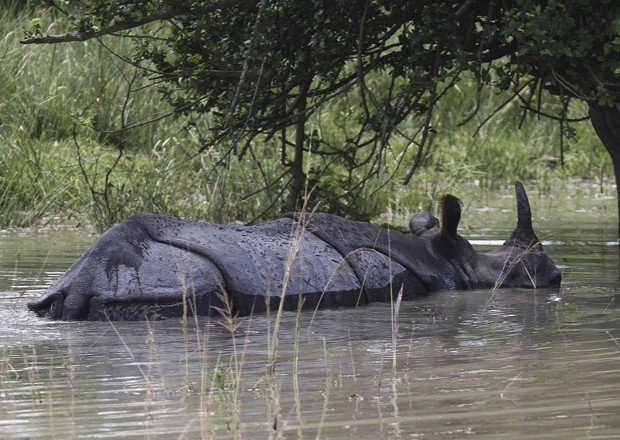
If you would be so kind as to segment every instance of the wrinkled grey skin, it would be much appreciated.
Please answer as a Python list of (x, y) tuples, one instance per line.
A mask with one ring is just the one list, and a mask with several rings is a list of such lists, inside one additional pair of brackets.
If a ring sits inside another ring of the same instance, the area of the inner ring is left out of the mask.
[[(285, 218), (250, 227), (198, 223), (161, 215), (135, 215), (110, 229), (39, 298), (29, 302), (28, 307), (40, 316), (66, 320), (136, 320), (181, 317), (185, 314), (214, 315), (223, 307), (222, 297), (228, 297), (234, 312), (243, 315), (277, 308), (282, 300), (285, 310), (296, 310), (302, 298), (302, 307), (308, 309), (359, 305), (377, 301), (390, 301), (402, 288), (404, 300), (440, 290), (490, 288), (508, 267), (512, 269), (503, 282), (502, 287), (560, 287), (561, 273), (543, 250), (532, 229), (530, 208), (523, 186), (517, 181), (518, 224), (510, 239), (493, 252), (477, 253), (467, 241), (456, 233), (460, 212), (460, 202), (453, 195), (443, 198), (442, 228), (437, 228), (437, 219), (429, 214), (418, 214), (412, 221), (412, 234), (406, 234), (381, 228), (372, 224), (352, 221), (328, 214), (290, 214)], [(521, 260), (511, 264), (529, 245), (533, 245)]]

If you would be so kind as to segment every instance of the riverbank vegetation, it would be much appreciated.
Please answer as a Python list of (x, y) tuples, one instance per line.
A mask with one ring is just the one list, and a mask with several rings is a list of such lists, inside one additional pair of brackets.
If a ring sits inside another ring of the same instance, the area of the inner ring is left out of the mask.
[[(33, 25), (32, 16), (43, 17), (35, 23), (45, 33), (58, 34), (64, 30), (51, 14), (34, 14), (15, 7), (0, 11), (0, 151), (0, 223), (4, 226), (30, 226), (52, 222), (90, 224), (101, 230), (135, 212), (158, 212), (215, 222), (253, 221), (278, 215), (284, 206), (283, 195), (287, 183), (280, 155), (280, 139), (255, 137), (253, 143), (263, 143), (260, 148), (249, 148), (245, 156), (222, 157), (226, 149), (203, 149), (202, 130), (210, 126), (209, 116), (198, 119), (191, 115), (162, 118), (172, 111), (155, 88), (143, 88), (148, 79), (116, 55), (134, 51), (131, 41), (115, 37), (68, 44), (45, 46), (22, 46), (18, 42)], [(480, 107), (470, 121), (460, 126), (476, 106), (476, 80), (464, 78), (435, 106), (430, 137), (412, 181), (404, 187), (402, 182), (410, 168), (400, 166), (418, 152), (405, 138), (396, 136), (382, 159), (380, 175), (373, 175), (353, 201), (346, 198), (317, 200), (318, 209), (337, 211), (353, 217), (371, 219), (386, 211), (405, 212), (433, 208), (437, 198), (445, 192), (484, 191), (518, 180), (536, 180), (539, 190), (548, 191), (552, 184), (570, 179), (614, 179), (610, 158), (588, 122), (564, 125), (564, 142), (560, 140), (560, 125), (555, 121), (524, 114), (519, 101), (491, 87), (481, 90)], [(362, 111), (353, 96), (344, 94), (307, 120), (308, 148), (304, 162), (307, 176), (321, 169), (322, 189), (328, 195), (361, 177), (348, 174), (345, 167), (325, 167), (329, 157), (313, 155), (313, 135), (341, 147)], [(563, 112), (560, 101), (546, 100), (540, 108), (551, 115)], [(588, 113), (585, 104), (572, 103), (569, 116), (577, 118)], [(368, 87), (380, 88), (386, 78), (377, 74)], [(423, 124), (419, 118), (411, 117), (407, 124)], [(306, 191), (314, 190), (311, 182)]]

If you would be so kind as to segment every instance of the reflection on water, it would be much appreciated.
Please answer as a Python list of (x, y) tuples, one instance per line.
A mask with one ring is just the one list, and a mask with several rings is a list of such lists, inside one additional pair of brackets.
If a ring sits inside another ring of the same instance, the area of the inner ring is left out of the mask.
[[(561, 291), (503, 290), (493, 295), (486, 291), (440, 293), (401, 305), (396, 329), (392, 324), (392, 310), (389, 304), (302, 314), (299, 321), (294, 313), (285, 314), (281, 325), (275, 373), (266, 374), (273, 342), (274, 316), (260, 315), (243, 321), (233, 337), (217, 320), (116, 323), (67, 323), (42, 320), (27, 312), (24, 304), (64, 271), (95, 238), (76, 231), (10, 232), (0, 234), (0, 438), (78, 438), (82, 437), (183, 438), (462, 438), (471, 433), (483, 438), (616, 438), (620, 432), (620, 295), (618, 291), (618, 249), (615, 245), (615, 215), (586, 220), (576, 215), (559, 223), (549, 220), (536, 225), (541, 239), (552, 230), (546, 249), (563, 269), (564, 281)], [(509, 214), (505, 225), (480, 215), (462, 233), (478, 240), (502, 240), (513, 224)], [(486, 227), (482, 234), (475, 222)]]

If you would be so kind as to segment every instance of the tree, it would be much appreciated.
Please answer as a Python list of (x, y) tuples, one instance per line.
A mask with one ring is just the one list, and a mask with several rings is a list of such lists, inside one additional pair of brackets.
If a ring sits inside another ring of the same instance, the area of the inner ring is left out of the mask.
[[(289, 209), (300, 205), (306, 183), (317, 195), (331, 200), (334, 211), (348, 205), (336, 203), (339, 196), (351, 203), (369, 178), (381, 172), (383, 159), (390, 150), (390, 138), (396, 133), (407, 138), (416, 149), (403, 182), (408, 183), (429, 146), (430, 123), (435, 105), (464, 73), (475, 75), (478, 92), (490, 84), (512, 92), (526, 111), (557, 119), (565, 136), (571, 133), (567, 109), (572, 99), (586, 101), (592, 124), (611, 156), (620, 189), (620, 4), (615, 0), (548, 0), (543, 2), (530, 0), (393, 1), (381, 0), (299, 0), (285, 1), (214, 0), (208, 1), (150, 0), (138, 2), (109, 2), (102, 0), (75, 2), (48, 0), (44, 2), (68, 19), (74, 31), (63, 35), (43, 35), (38, 27), (21, 42), (25, 44), (53, 44), (119, 35), (136, 40), (136, 53), (126, 61), (144, 67), (179, 114), (208, 115), (215, 121), (203, 149), (217, 148), (226, 145), (226, 157), (251, 155), (255, 139), (281, 138), (281, 159), (288, 171)], [(354, 93), (359, 111), (355, 133), (349, 133), (343, 145), (333, 145), (306, 127), (308, 118), (338, 96)], [(321, 176), (336, 164), (348, 170), (347, 188), (339, 194), (326, 190)], [(543, 114), (540, 104), (548, 94), (560, 97), (563, 109), (558, 115)], [(308, 152), (327, 159), (323, 167), (306, 169), (303, 162)], [(420, 117), (421, 122), (413, 131), (404, 124), (412, 114)], [(370, 78), (382, 78), (379, 86), (370, 85)], [(469, 121), (477, 108), (463, 122)], [(350, 177), (363, 171), (363, 176)]]

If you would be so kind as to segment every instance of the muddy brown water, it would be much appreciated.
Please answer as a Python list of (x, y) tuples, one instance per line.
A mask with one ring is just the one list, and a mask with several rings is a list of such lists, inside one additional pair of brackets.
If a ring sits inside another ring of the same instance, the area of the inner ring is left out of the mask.
[[(493, 296), (489, 291), (445, 292), (401, 304), (395, 333), (391, 306), (385, 303), (350, 309), (285, 314), (280, 324), (275, 373), (265, 374), (274, 341), (275, 316), (258, 315), (241, 323), (234, 336), (216, 320), (145, 322), (54, 322), (37, 318), (26, 310), (26, 302), (44, 291), (97, 237), (77, 230), (2, 231), (0, 237), (0, 438), (243, 438), (326, 438), (537, 438), (618, 438), (620, 434), (620, 306), (615, 199), (586, 197), (579, 201), (537, 200), (534, 194), (535, 228), (546, 241), (546, 248), (561, 268), (565, 279), (561, 290), (501, 290)], [(461, 232), (482, 249), (502, 241), (514, 222), (513, 199), (508, 194), (492, 201), (479, 201), (467, 207)]]

